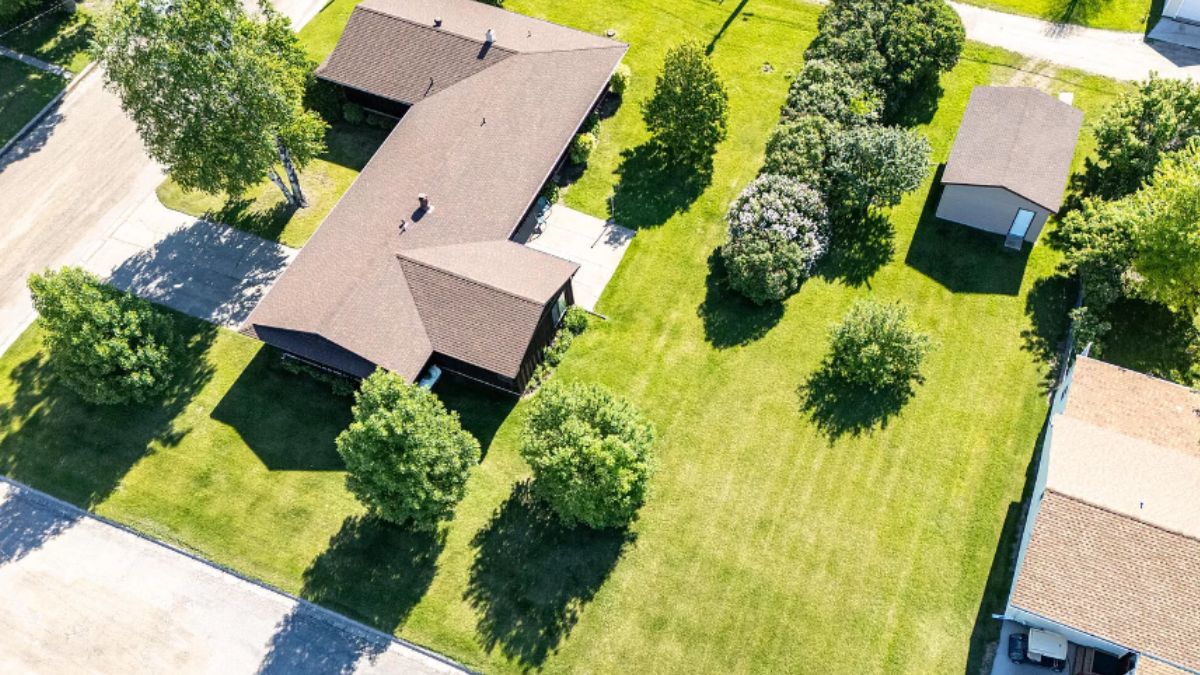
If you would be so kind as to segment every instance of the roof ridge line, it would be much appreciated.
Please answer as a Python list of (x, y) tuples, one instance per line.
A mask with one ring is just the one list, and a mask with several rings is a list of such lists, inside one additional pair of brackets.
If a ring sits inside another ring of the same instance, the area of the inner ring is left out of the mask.
[[(402, 17), (387, 13), (371, 7), (359, 5), (354, 9), (370, 13), (418, 27), (452, 36), (482, 46), (487, 44), (485, 41), (470, 37), (459, 32), (442, 27), (420, 22), (406, 17)], [(523, 53), (493, 42), (492, 48), (499, 49), (514, 55)]]
[[(511, 14), (550, 26), (554, 29), (562, 29), (590, 37), (609, 40), (613, 45), (581, 47), (572, 49), (560, 49), (529, 51), (519, 51), (493, 42), (494, 46), (514, 54), (525, 54), (582, 51), (615, 48), (619, 47), (628, 50), (629, 44), (568, 26), (557, 24), (548, 20), (531, 16), (518, 12), (514, 12), (497, 7), (498, 12)], [(405, 17), (397, 16), (369, 6), (358, 5), (354, 10), (362, 10), (417, 26), (453, 35), (480, 45), (486, 44), (485, 42), (445, 28), (424, 23)]]
[(1090, 500), (1073, 495), (1051, 487), (1047, 486), (1044, 492), (1051, 492), (1064, 498), (1110, 514), (1114, 516), (1133, 521), (1171, 535), (1181, 537), (1200, 544), (1200, 538), (1177, 530), (1144, 520), (1140, 518), (1095, 503)]
[[(396, 258), (403, 261), (407, 261), (431, 270), (435, 270), (455, 277), (462, 280), (497, 292), (522, 301), (534, 306), (543, 306), (543, 304), (529, 298), (498, 287), (480, 280), (457, 273), (436, 265), (417, 259), (405, 254), (405, 249), (401, 249), (395, 253)], [(463, 242), (438, 246), (424, 246), (406, 250), (416, 251), (459, 246), (468, 243), (502, 243), (510, 240), (485, 240), (478, 242)]]

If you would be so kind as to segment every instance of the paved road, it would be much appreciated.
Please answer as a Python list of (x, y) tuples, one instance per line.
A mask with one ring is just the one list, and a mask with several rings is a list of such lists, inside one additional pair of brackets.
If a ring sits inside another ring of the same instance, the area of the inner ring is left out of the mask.
[(1166, 77), (1179, 78), (1194, 77), (1200, 80), (1200, 50), (1159, 42), (1146, 43), (1142, 34), (1102, 30), (1053, 23), (1027, 17), (1004, 13), (955, 2), (949, 2), (963, 19), (969, 39), (1007, 49), (1026, 56), (1122, 80), (1138, 80), (1146, 78), (1153, 70)]
[(135, 535), (31, 489), (0, 479), (0, 648), (0, 671), (29, 673), (177, 673), (322, 675), (332, 673), (446, 675), (464, 672), (450, 662), (307, 603), (240, 578), (173, 549)]

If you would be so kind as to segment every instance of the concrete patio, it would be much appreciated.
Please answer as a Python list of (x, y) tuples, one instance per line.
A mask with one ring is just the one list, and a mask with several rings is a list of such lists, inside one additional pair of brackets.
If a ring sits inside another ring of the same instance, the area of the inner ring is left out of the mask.
[(575, 262), (581, 266), (573, 281), (575, 304), (594, 312), (603, 291), (618, 267), (635, 234), (632, 230), (605, 221), (569, 208), (561, 204), (556, 204), (551, 207), (545, 224), (540, 232), (532, 231), (531, 227), (522, 227), (517, 239), (531, 248)]

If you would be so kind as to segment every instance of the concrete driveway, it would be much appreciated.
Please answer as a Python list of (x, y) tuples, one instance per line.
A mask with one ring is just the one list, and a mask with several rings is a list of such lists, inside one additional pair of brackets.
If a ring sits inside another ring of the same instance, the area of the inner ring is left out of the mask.
[(465, 672), (453, 663), (316, 606), (230, 574), (196, 558), (144, 538), (28, 488), (0, 479), (0, 648), (0, 671), (19, 673), (199, 673), (221, 674), (282, 673), (294, 674), (403, 673), (427, 675)]

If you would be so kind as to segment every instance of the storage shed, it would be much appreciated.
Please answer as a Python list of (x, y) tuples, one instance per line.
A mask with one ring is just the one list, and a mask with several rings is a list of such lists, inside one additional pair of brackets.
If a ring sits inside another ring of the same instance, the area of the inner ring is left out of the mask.
[(1083, 118), (1081, 111), (1039, 90), (1023, 87), (977, 87), (972, 93), (941, 181), (945, 187), (936, 212), (937, 217), (986, 231), (1004, 235), (1006, 247), (1019, 250), (1024, 242), (1036, 242), (1050, 214), (1057, 212), (1061, 206)]

